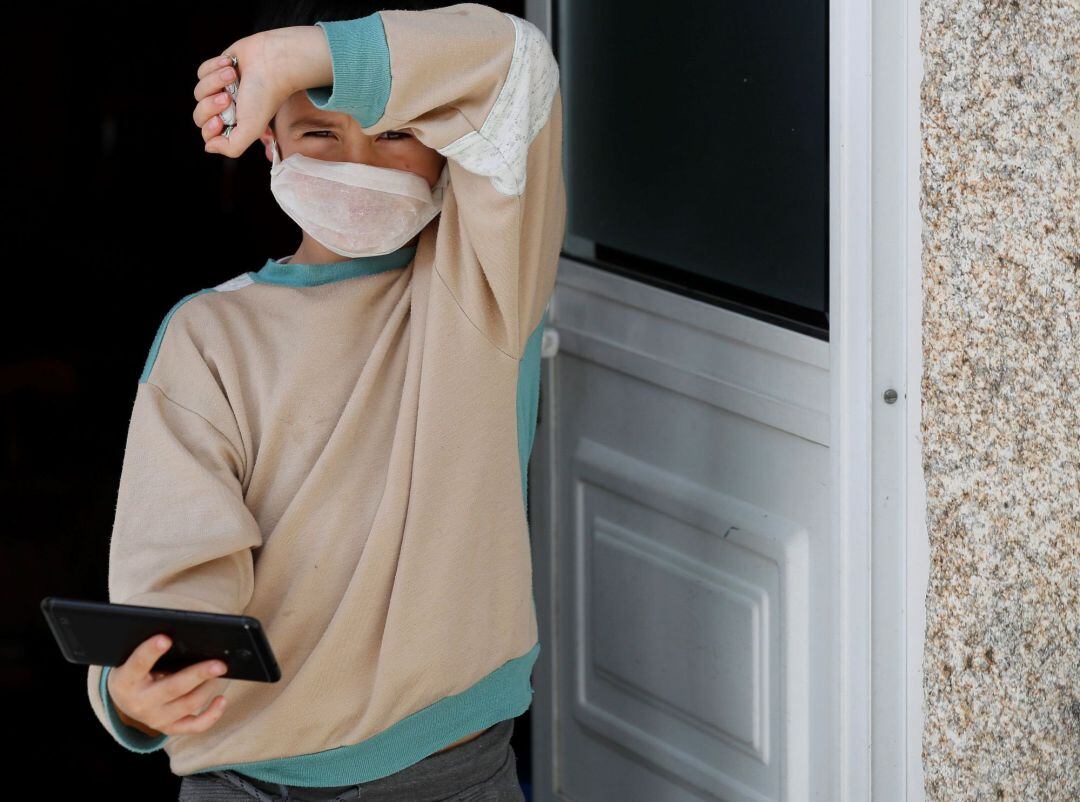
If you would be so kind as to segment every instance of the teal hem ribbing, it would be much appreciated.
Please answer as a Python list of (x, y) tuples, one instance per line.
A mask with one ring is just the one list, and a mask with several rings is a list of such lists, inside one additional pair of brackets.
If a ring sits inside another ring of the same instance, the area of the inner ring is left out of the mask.
[(320, 21), (315, 23), (325, 33), (332, 60), (333, 86), (306, 89), (307, 97), (317, 109), (350, 114), (364, 127), (373, 126), (382, 118), (390, 95), (391, 87), (390, 55), (381, 16), (377, 12), (352, 20)]
[(385, 730), (361, 742), (303, 755), (260, 761), (224, 764), (206, 767), (194, 774), (225, 770), (232, 770), (265, 782), (309, 787), (359, 784), (393, 774), (474, 732), (522, 714), (531, 706), (533, 691), (530, 676), (541, 647), (538, 641), (527, 653), (506, 662), (463, 692), (443, 698), (399, 721)]

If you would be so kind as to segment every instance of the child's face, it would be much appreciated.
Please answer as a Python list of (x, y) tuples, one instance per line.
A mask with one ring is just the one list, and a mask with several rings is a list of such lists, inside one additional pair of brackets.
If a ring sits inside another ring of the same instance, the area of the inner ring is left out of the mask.
[(433, 188), (447, 158), (422, 143), (408, 131), (387, 131), (375, 137), (365, 134), (356, 119), (346, 113), (317, 110), (304, 91), (298, 91), (289, 97), (275, 115), (273, 129), (269, 125), (260, 139), (264, 145), (267, 160), (272, 163), (271, 139), (276, 138), (281, 159), (298, 152), (312, 158), (334, 161), (347, 161), (409, 171), (424, 177)]

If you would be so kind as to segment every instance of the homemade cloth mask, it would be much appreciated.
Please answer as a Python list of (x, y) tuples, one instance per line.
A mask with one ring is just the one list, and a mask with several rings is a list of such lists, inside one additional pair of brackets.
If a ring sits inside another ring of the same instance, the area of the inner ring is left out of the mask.
[(280, 207), (308, 234), (328, 249), (340, 255), (353, 258), (386, 254), (398, 250), (423, 229), (441, 210), (445, 187), (449, 179), (447, 161), (433, 189), (422, 176), (412, 172), (357, 163), (320, 160), (296, 152), (281, 161), (276, 139), (272, 138), (271, 190)]

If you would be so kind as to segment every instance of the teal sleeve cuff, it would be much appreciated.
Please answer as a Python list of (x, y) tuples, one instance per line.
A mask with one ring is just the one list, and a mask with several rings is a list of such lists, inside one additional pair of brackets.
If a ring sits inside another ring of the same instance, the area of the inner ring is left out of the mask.
[(351, 114), (364, 127), (372, 126), (382, 118), (390, 95), (391, 83), (390, 56), (384, 28), (379, 12), (350, 20), (316, 22), (326, 36), (332, 59), (333, 86), (310, 88), (305, 93), (317, 109)]
[(138, 753), (149, 753), (162, 749), (169, 736), (165, 734), (155, 737), (150, 736), (141, 731), (123, 723), (108, 693), (107, 678), (112, 666), (105, 666), (101, 674), (100, 689), (101, 698), (116, 739), (120, 744), (131, 751)]

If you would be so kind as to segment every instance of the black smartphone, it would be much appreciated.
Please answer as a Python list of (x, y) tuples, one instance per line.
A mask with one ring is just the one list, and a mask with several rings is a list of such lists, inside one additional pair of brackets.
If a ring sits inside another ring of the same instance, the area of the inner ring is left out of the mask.
[(88, 665), (120, 666), (140, 644), (156, 634), (166, 634), (171, 640), (171, 647), (155, 663), (153, 670), (173, 673), (193, 664), (212, 659), (220, 659), (229, 666), (223, 678), (268, 682), (278, 682), (281, 672), (260, 621), (252, 616), (210, 613), (168, 608), (118, 604), (48, 596), (41, 601), (41, 608), (65, 658), (70, 662)]

